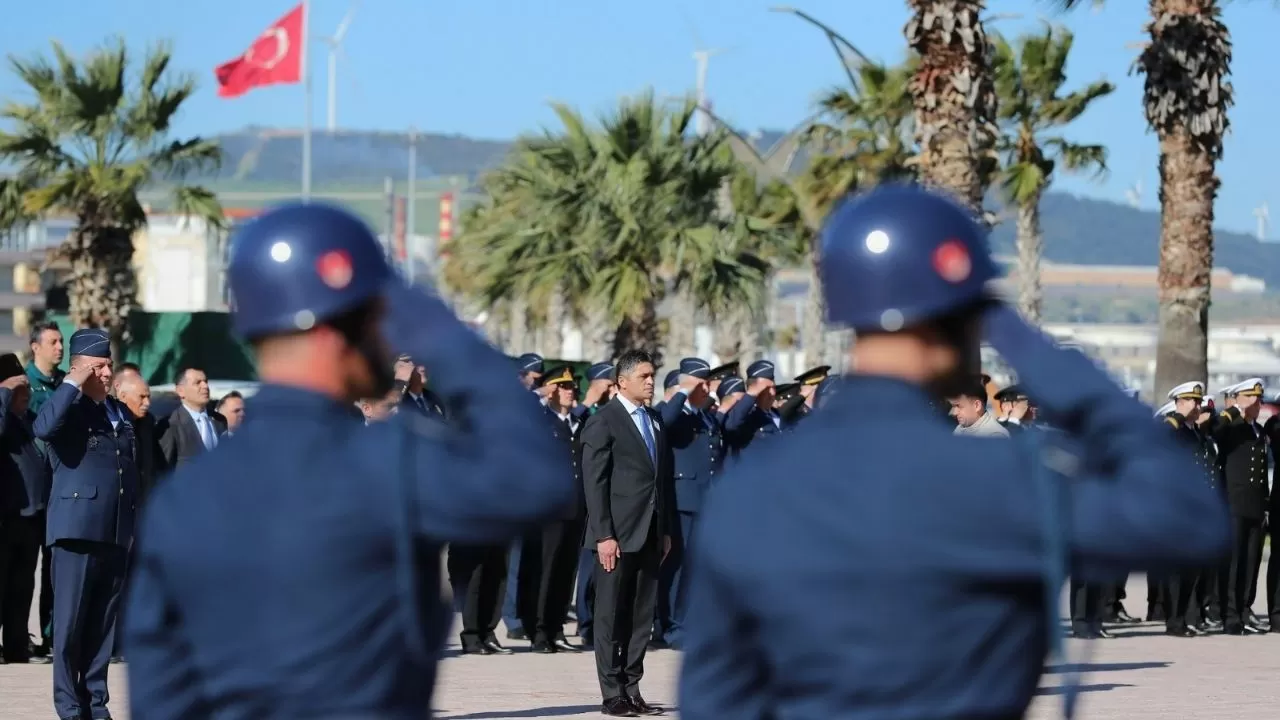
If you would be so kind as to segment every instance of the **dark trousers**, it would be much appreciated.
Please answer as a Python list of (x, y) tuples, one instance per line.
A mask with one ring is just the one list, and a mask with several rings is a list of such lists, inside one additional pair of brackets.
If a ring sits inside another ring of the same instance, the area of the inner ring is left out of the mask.
[(1223, 574), (1221, 564), (1217, 564), (1206, 567), (1202, 571), (1201, 581), (1197, 587), (1197, 605), (1201, 610), (1203, 620), (1210, 622), (1222, 622), (1223, 617), (1222, 596)]
[(1231, 557), (1227, 571), (1224, 626), (1229, 630), (1242, 627), (1248, 621), (1259, 570), (1263, 545), (1263, 534), (1261, 520), (1248, 519), (1236, 516), (1232, 518), (1234, 536)]
[(1145, 620), (1154, 622), (1167, 621), (1170, 613), (1166, 603), (1167, 593), (1168, 573), (1162, 573), (1148, 572), (1147, 577), (1147, 610)]
[(1270, 543), (1272, 558), (1268, 563), (1266, 578), (1266, 583), (1268, 606), (1268, 612), (1271, 622), (1272, 632), (1280, 632), (1280, 514), (1273, 512), (1269, 529)]
[(1200, 609), (1195, 601), (1197, 588), (1203, 579), (1203, 573), (1198, 569), (1185, 569), (1168, 575), (1165, 590), (1166, 626), (1168, 630), (1183, 630), (1200, 622)]
[(661, 558), (661, 541), (655, 527), (651, 527), (645, 542), (638, 552), (621, 554), (613, 571), (608, 573), (597, 563), (596, 569), (596, 596), (594, 623), (594, 644), (598, 676), (603, 699), (607, 700), (625, 695), (636, 695), (643, 672), (643, 663), (648, 644), (651, 638), (656, 609)]
[(1127, 596), (1126, 588), (1128, 575), (1116, 584), (1104, 585), (1104, 594), (1102, 599), (1103, 607), (1103, 621), (1118, 621), (1120, 612), (1125, 609), (1123, 601)]
[(11, 516), (0, 525), (0, 634), (0, 643), (3, 647), (3, 659), (8, 662), (26, 662), (29, 658), (28, 622), (35, 589), (36, 568), (42, 543), (44, 528), (38, 517)]
[(679, 647), (682, 639), (685, 610), (686, 576), (685, 572), (686, 560), (689, 556), (689, 540), (693, 535), (698, 517), (697, 513), (679, 512), (679, 531), (672, 539), (672, 548), (660, 571), (660, 586), (658, 602), (656, 634), (669, 644)]
[(464, 649), (478, 648), (483, 641), (495, 639), (494, 633), (500, 618), (502, 590), (506, 573), (506, 548), (502, 546), (474, 546), (454, 544), (450, 546), (447, 561), (447, 569), (455, 598), (461, 598), (462, 630), (460, 634), (460, 641)]
[(591, 550), (586, 548), (580, 548), (577, 572), (577, 583), (575, 591), (575, 601), (577, 620), (577, 633), (580, 637), (585, 639), (593, 637), (595, 585), (595, 568), (598, 563), (595, 553)]
[(573, 578), (578, 562), (578, 551), (582, 539), (583, 523), (577, 519), (554, 521), (522, 537), (518, 575), (517, 614), (523, 627), (533, 642), (550, 642), (563, 637), (567, 607), (573, 595)]
[(524, 629), (519, 614), (519, 599), (520, 581), (519, 577), (522, 554), (522, 542), (518, 539), (510, 548), (505, 580), (505, 589), (502, 600), (501, 613), (502, 621), (508, 631), (518, 631)]
[(38, 611), (42, 640), (45, 645), (51, 647), (53, 620), (54, 598), (51, 567), (52, 563), (52, 548), (44, 544), (46, 516), (46, 511), (42, 510), (34, 517), (39, 527), (39, 537), (41, 549), (41, 559), (39, 604)]
[(81, 717), (85, 709), (95, 718), (109, 718), (107, 675), (117, 627), (117, 615), (126, 572), (126, 550), (118, 545), (77, 540), (62, 540), (53, 547), (52, 577), (55, 591), (53, 676), (54, 702), (58, 718)]
[(1100, 585), (1080, 582), (1073, 579), (1070, 583), (1071, 594), (1070, 605), (1072, 631), (1078, 633), (1085, 633), (1095, 631), (1100, 628), (1102, 619), (1102, 610), (1103, 590)]

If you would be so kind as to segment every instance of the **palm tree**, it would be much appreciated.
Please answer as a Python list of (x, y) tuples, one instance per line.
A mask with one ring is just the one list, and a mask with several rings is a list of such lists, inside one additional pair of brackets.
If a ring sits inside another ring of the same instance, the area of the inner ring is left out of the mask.
[[(1159, 142), (1160, 197), (1162, 218), (1158, 281), (1160, 302), (1155, 391), (1157, 397), (1185, 378), (1207, 378), (1208, 315), (1213, 251), (1214, 202), (1220, 184), (1215, 165), (1222, 158), (1223, 140), (1229, 126), (1227, 112), (1235, 100), (1229, 79), (1232, 51), (1228, 28), (1221, 20), (1221, 3), (1216, 0), (1149, 0), (1151, 19), (1144, 29), (1150, 36), (1135, 65), (1144, 78), (1144, 113)], [(1058, 4), (1070, 8), (1084, 4), (1079, 0), (1057, 0)]]
[[(488, 307), (507, 297), (547, 298), (559, 292), (580, 325), (590, 326), (597, 317), (607, 318), (614, 329), (614, 353), (630, 348), (660, 350), (659, 305), (670, 295), (688, 294), (699, 308), (714, 309), (727, 302), (755, 302), (763, 265), (748, 250), (735, 225), (717, 218), (717, 197), (721, 184), (736, 168), (731, 156), (722, 150), (723, 136), (688, 137), (696, 106), (691, 99), (675, 110), (647, 95), (624, 102), (594, 128), (568, 107), (556, 107), (563, 129), (520, 140), (508, 161), (483, 181), (489, 199), (455, 241), (452, 276), (463, 275), (474, 285), (473, 293)], [(692, 317), (680, 317), (675, 322), (692, 322)]]
[(920, 153), (919, 176), (923, 183), (950, 191), (980, 216), (986, 187), (983, 165), (993, 151), (996, 134), (996, 96), (989, 62), (990, 48), (981, 16), (986, 3), (982, 0), (906, 0), (912, 16), (903, 30), (907, 43), (920, 61), (909, 85), (914, 100), (916, 138)]
[(170, 136), (172, 122), (197, 85), (192, 76), (171, 72), (172, 51), (165, 45), (153, 47), (137, 66), (118, 38), (79, 61), (54, 41), (52, 58), (10, 59), (10, 67), (34, 94), (30, 103), (12, 102), (0, 112), (13, 128), (0, 133), (0, 163), (12, 164), (15, 175), (0, 182), (0, 227), (7, 228), (53, 213), (73, 214), (77, 225), (60, 251), (70, 262), (71, 276), (68, 290), (72, 323), (106, 327), (117, 341), (123, 339), (127, 315), (136, 305), (137, 281), (133, 266), (133, 235), (148, 223), (138, 192), (154, 184), (173, 183), (172, 200), (175, 211), (205, 220), (220, 228), (224, 216), (214, 194), (205, 188), (183, 184), (188, 176), (217, 169), (223, 157), (217, 143), (197, 137), (177, 139)]
[(1018, 307), (1029, 321), (1039, 323), (1041, 316), (1042, 295), (1040, 281), (1040, 265), (1043, 249), (1039, 206), (1042, 195), (1051, 183), (1054, 170), (1059, 164), (1067, 170), (1105, 172), (1107, 151), (1104, 146), (1077, 144), (1052, 133), (1078, 119), (1094, 101), (1114, 91), (1114, 85), (1105, 81), (1094, 82), (1080, 90), (1063, 95), (1066, 65), (1073, 43), (1073, 35), (1069, 31), (1047, 27), (1042, 34), (1021, 37), (1014, 48), (1003, 37), (995, 36), (993, 61), (1003, 132), (996, 144), (1002, 158), (1001, 181), (1006, 197), (1017, 209), (1016, 231), (1018, 262)]

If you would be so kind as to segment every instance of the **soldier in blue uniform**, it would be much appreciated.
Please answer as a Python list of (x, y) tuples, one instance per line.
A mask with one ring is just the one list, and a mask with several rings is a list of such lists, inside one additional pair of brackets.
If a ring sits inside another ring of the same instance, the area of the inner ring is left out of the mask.
[(653, 645), (680, 648), (686, 604), (685, 599), (686, 557), (693, 537), (704, 498), (721, 471), (726, 450), (719, 417), (708, 409), (710, 398), (708, 383), (710, 364), (700, 358), (685, 358), (679, 362), (676, 394), (657, 407), (674, 457), (674, 486), (679, 526), (673, 538), (672, 550), (661, 568), (657, 619)]
[(793, 382), (786, 385), (784, 390), (783, 386), (779, 386), (777, 393), (782, 402), (778, 409), (779, 415), (783, 418), (784, 424), (795, 424), (804, 418), (813, 408), (815, 391), (817, 387), (829, 374), (831, 367), (824, 365), (807, 370), (794, 378)]
[(724, 427), (738, 453), (745, 452), (759, 436), (771, 436), (781, 433), (789, 427), (774, 408), (776, 393), (775, 366), (772, 361), (762, 359), (752, 363), (747, 367), (746, 396), (725, 413)]
[[(578, 635), (586, 647), (593, 646), (594, 567), (596, 563), (594, 550), (584, 547), (579, 549), (579, 558), (576, 572), (575, 611)], [(572, 412), (579, 421), (584, 423), (611, 399), (615, 391), (614, 364), (606, 362), (594, 364), (587, 369), (586, 378), (588, 384), (583, 400)], [(585, 515), (585, 498), (582, 510)]]
[(76, 331), (69, 340), (70, 370), (37, 415), (33, 425), (34, 436), (47, 442), (53, 470), (53, 484), (47, 512), (46, 544), (52, 547), (54, 654), (54, 703), (59, 719), (109, 718), (107, 676), (115, 640), (121, 592), (126, 575), (127, 552), (133, 538), (139, 478), (135, 461), (135, 438), (128, 411), (109, 395), (112, 373), (109, 334), (99, 328)]
[[(509, 359), (492, 349), (452, 314), (442, 301), (398, 278), (373, 232), (357, 217), (337, 207), (314, 203), (278, 206), (243, 227), (233, 239), (229, 272), (234, 328), (253, 347), (262, 384), (236, 437), (181, 468), (149, 496), (135, 551), (125, 623), (133, 720), (208, 718), (420, 718), (429, 712), (437, 662), (452, 617), (440, 598), (440, 552), (445, 543), (505, 545), (520, 532), (557, 516), (576, 496), (571, 473), (547, 438), (545, 415), (534, 397), (516, 381)], [(407, 353), (430, 370), (435, 391), (456, 415), (450, 423), (408, 412), (367, 427), (349, 413), (354, 400), (389, 393), (395, 352)]]
[[(704, 506), (693, 556), (679, 711), (684, 720), (781, 718), (1020, 718), (1030, 704), (1056, 625), (1061, 576), (1067, 565), (1089, 579), (1110, 578), (1131, 566), (1154, 567), (1211, 560), (1226, 547), (1229, 535), (1222, 502), (1189, 465), (1185, 450), (1082, 354), (1061, 349), (987, 294), (986, 283), (997, 276), (982, 230), (965, 209), (939, 194), (915, 187), (885, 186), (840, 205), (822, 230), (820, 271), (830, 319), (858, 332), (841, 392), (783, 442), (767, 442), (726, 476)], [(1026, 433), (1006, 442), (954, 435), (931, 402), (973, 378), (982, 330), (1061, 433)], [(868, 406), (894, 408), (890, 414), (867, 412)]]

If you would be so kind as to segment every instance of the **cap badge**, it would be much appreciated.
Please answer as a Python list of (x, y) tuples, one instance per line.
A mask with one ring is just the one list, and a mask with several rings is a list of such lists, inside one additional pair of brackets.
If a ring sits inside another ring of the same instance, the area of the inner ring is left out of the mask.
[(341, 290), (346, 288), (351, 282), (353, 278), (353, 270), (350, 257), (344, 250), (332, 250), (325, 253), (317, 260), (316, 269), (323, 283), (333, 290)]

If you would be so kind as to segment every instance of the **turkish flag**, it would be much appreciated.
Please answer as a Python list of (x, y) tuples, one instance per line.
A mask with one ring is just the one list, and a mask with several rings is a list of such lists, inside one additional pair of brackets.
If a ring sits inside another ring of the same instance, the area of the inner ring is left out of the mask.
[(304, 20), (304, 6), (300, 2), (296, 7), (262, 32), (243, 55), (218, 66), (215, 70), (219, 96), (226, 98), (239, 97), (253, 88), (281, 84), (294, 84), (301, 81), (303, 59), (305, 50), (303, 46)]

